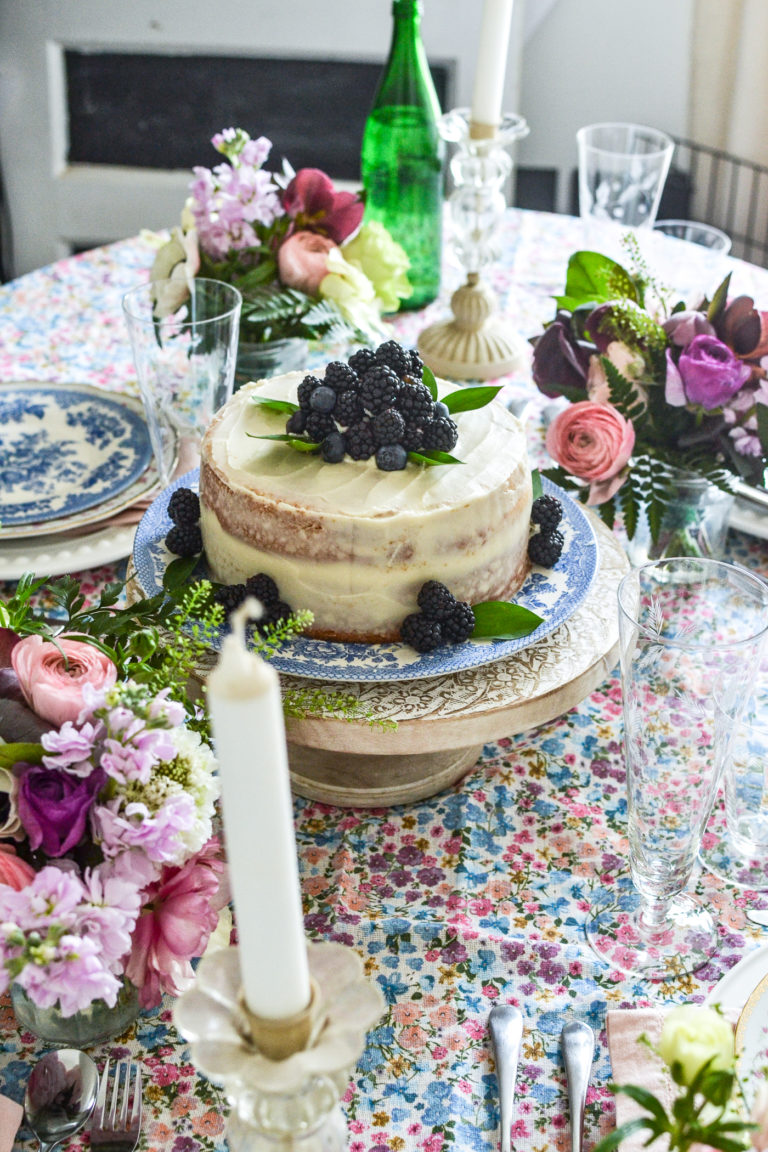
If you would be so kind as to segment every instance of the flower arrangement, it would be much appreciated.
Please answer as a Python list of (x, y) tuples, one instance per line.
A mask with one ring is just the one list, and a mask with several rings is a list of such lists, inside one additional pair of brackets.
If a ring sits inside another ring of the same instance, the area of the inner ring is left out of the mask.
[(728, 298), (729, 275), (713, 295), (692, 309), (672, 300), (643, 267), (634, 248), (638, 268), (629, 271), (605, 255), (581, 250), (570, 257), (564, 294), (556, 298), (556, 317), (534, 341), (533, 378), (540, 390), (549, 397), (563, 396), (570, 401), (547, 428), (546, 447), (557, 467), (545, 473), (562, 486), (577, 490), (581, 499), (595, 506), (610, 527), (620, 515), (630, 540), (644, 512), (654, 543), (658, 540), (664, 516), (673, 500), (679, 470), (704, 478), (730, 492), (735, 478), (762, 485), (768, 450), (768, 313), (757, 310), (751, 297)]
[(233, 284), (242, 292), (241, 340), (256, 343), (291, 337), (345, 336), (370, 343), (382, 335), (381, 313), (394, 312), (412, 290), (407, 278), (408, 257), (383, 226), (375, 222), (362, 224), (364, 205), (360, 197), (352, 192), (336, 191), (330, 178), (318, 168), (294, 171), (285, 160), (281, 173), (270, 173), (263, 168), (272, 146), (264, 136), (254, 140), (242, 129), (230, 128), (212, 137), (212, 144), (227, 160), (212, 169), (196, 167), (180, 223), (156, 254), (151, 279), (170, 281), (156, 303), (158, 317), (173, 313), (186, 298), (187, 282), (197, 275)]
[[(628, 1095), (647, 1113), (628, 1120), (597, 1145), (592, 1152), (611, 1152), (634, 1132), (645, 1134), (644, 1147), (653, 1147), (658, 1139), (666, 1137), (669, 1152), (686, 1152), (693, 1146), (731, 1152), (743, 1152), (750, 1147), (762, 1152), (768, 1148), (768, 1093), (765, 1082), (760, 1085), (748, 1120), (743, 1088), (737, 1075), (733, 1027), (716, 1009), (686, 1004), (670, 1010), (665, 1018), (657, 1051), (678, 1090), (670, 1111), (648, 1090), (637, 1085), (611, 1086), (612, 1091)], [(648, 1038), (642, 1035), (638, 1041), (650, 1045)]]

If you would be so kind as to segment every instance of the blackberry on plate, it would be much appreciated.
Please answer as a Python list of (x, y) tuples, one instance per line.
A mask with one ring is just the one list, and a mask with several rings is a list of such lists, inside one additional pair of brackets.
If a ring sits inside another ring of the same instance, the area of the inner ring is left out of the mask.
[(395, 372), (389, 367), (385, 365), (375, 365), (363, 375), (360, 390), (360, 397), (365, 409), (374, 415), (394, 405), (401, 387), (401, 381)]
[(400, 443), (406, 427), (404, 417), (395, 409), (389, 408), (375, 416), (372, 422), (372, 429), (377, 446)]
[(423, 443), (425, 448), (449, 452), (455, 447), (458, 437), (458, 428), (455, 422), (448, 417), (437, 417), (427, 422), (424, 426), (424, 432)]
[(306, 410), (300, 408), (291, 414), (286, 423), (286, 432), (293, 435), (301, 434), (305, 431), (308, 413)]
[(423, 438), (423, 428), (419, 425), (408, 424), (400, 441), (407, 452), (418, 452), (422, 446)]
[(424, 425), (423, 424), (434, 417), (434, 402), (428, 388), (421, 382), (415, 383), (403, 383), (397, 398), (397, 408), (403, 414), (407, 421)]
[(375, 362), (389, 367), (401, 378), (410, 371), (411, 363), (409, 351), (395, 340), (389, 340), (379, 345), (375, 351)]
[(370, 421), (365, 419), (348, 427), (345, 433), (346, 449), (349, 456), (355, 460), (367, 460), (373, 455), (376, 446)]
[(356, 370), (348, 364), (340, 361), (335, 361), (328, 364), (324, 373), (324, 384), (337, 392), (354, 389), (358, 386), (359, 380)]
[(442, 634), (445, 642), (453, 644), (464, 643), (471, 635), (475, 626), (475, 619), (471, 605), (467, 602), (457, 601), (447, 618), (441, 621)]
[(248, 578), (245, 585), (247, 593), (256, 597), (266, 609), (279, 600), (278, 586), (272, 577), (264, 573), (259, 573)]
[(357, 392), (349, 389), (336, 393), (336, 404), (334, 410), (334, 419), (344, 427), (357, 422), (363, 418), (364, 410)]
[(309, 410), (309, 401), (314, 389), (320, 385), (321, 381), (315, 376), (310, 374), (305, 376), (298, 386), (297, 393), (297, 401), (302, 409)]
[(190, 557), (201, 552), (203, 547), (202, 537), (199, 524), (176, 524), (168, 533), (165, 538), (165, 545), (169, 551), (178, 556)]
[(213, 596), (214, 600), (223, 606), (228, 615), (242, 604), (248, 594), (247, 589), (245, 584), (236, 584), (234, 585), (224, 585), (215, 589)]
[(324, 461), (332, 464), (341, 462), (344, 458), (346, 449), (345, 440), (341, 432), (337, 431), (331, 431), (323, 440), (321, 444), (321, 454)]
[(332, 416), (326, 413), (322, 412), (311, 411), (307, 417), (305, 428), (305, 433), (311, 441), (319, 443), (330, 433), (336, 430), (336, 426)]
[(369, 348), (361, 348), (348, 358), (348, 365), (361, 377), (367, 370), (375, 364), (375, 353), (373, 349)]
[(436, 580), (428, 580), (422, 586), (417, 597), (417, 603), (422, 612), (431, 619), (440, 620), (446, 619), (453, 610), (458, 602), (447, 586)]
[(403, 446), (399, 444), (386, 444), (377, 448), (376, 453), (376, 464), (379, 469), (385, 471), (392, 471), (401, 470), (406, 467), (408, 458), (407, 452)]
[(528, 546), (528, 555), (533, 563), (547, 568), (552, 567), (558, 560), (562, 552), (564, 541), (562, 533), (557, 529), (551, 532), (540, 532), (535, 534), (530, 538)]
[(533, 524), (538, 524), (543, 532), (551, 532), (555, 530), (563, 517), (563, 508), (561, 502), (552, 495), (542, 495), (534, 500), (531, 509), (531, 520)]
[(333, 411), (336, 403), (336, 394), (333, 388), (321, 384), (313, 390), (309, 400), (309, 406), (311, 411), (329, 414)]
[(420, 653), (426, 653), (442, 645), (442, 631), (440, 623), (429, 619), (421, 613), (412, 613), (403, 620), (400, 629), (401, 640)]
[(189, 488), (179, 488), (172, 493), (168, 503), (167, 511), (170, 518), (176, 525), (195, 524), (199, 521), (200, 513), (199, 496)]

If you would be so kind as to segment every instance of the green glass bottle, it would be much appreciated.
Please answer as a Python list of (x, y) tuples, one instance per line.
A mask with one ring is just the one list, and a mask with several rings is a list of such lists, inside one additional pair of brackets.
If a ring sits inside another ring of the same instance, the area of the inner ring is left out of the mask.
[(420, 34), (421, 0), (392, 0), (394, 26), (389, 55), (366, 122), (362, 146), (361, 169), (366, 201), (364, 222), (380, 221), (408, 254), (411, 264), (408, 274), (414, 293), (402, 303), (402, 308), (419, 308), (435, 298), (439, 290), (441, 265), (444, 143), (438, 131), (439, 105)]

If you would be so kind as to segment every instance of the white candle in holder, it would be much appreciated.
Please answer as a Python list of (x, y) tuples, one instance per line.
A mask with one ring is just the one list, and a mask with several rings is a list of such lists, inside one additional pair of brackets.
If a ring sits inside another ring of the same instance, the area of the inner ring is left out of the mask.
[(471, 110), (471, 123), (481, 126), (496, 128), (501, 120), (504, 84), (507, 61), (513, 5), (513, 0), (485, 0), (482, 19)]
[(258, 615), (258, 603), (250, 599), (230, 617), (232, 632), (223, 639), (220, 660), (208, 679), (207, 696), (221, 783), (224, 833), (239, 942), (240, 967), (246, 1003), (253, 1014), (275, 1020), (292, 1016), (306, 1008), (311, 998), (282, 705), (277, 672), (245, 646), (245, 621)]

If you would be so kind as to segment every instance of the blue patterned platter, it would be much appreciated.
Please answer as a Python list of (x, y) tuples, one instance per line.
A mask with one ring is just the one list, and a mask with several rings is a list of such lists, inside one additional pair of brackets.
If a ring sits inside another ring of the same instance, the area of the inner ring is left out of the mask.
[(45, 524), (102, 504), (133, 484), (151, 464), (152, 452), (147, 426), (132, 400), (88, 385), (25, 382), (0, 384), (0, 426), (2, 430), (2, 452), (0, 456), (0, 524), (4, 528), (16, 525)]
[[(373, 645), (329, 642), (300, 637), (286, 644), (270, 661), (278, 672), (328, 681), (399, 681), (439, 676), (476, 668), (509, 656), (541, 640), (568, 619), (585, 598), (598, 566), (598, 546), (594, 531), (583, 509), (560, 489), (543, 478), (544, 491), (560, 498), (565, 512), (560, 526), (565, 539), (562, 556), (552, 570), (533, 568), (514, 600), (543, 617), (543, 623), (530, 635), (514, 640), (469, 642), (420, 655), (404, 644), (392, 643)], [(164, 569), (173, 558), (163, 543), (172, 525), (166, 510), (171, 493), (180, 486), (197, 489), (198, 473), (197, 469), (178, 479), (154, 501), (139, 524), (134, 545), (133, 559), (139, 584), (147, 597), (161, 591)]]

